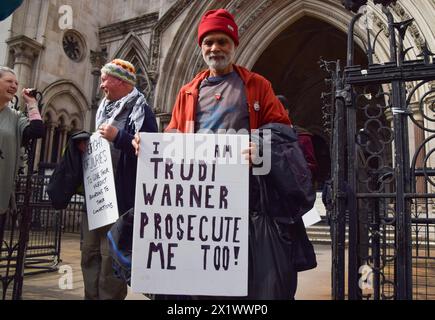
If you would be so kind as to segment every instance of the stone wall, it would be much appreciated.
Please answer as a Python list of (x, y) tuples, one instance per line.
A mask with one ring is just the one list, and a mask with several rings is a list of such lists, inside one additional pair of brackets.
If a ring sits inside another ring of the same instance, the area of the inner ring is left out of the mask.
[[(161, 114), (170, 113), (177, 92), (183, 83), (189, 81), (194, 73), (203, 67), (200, 51), (196, 43), (196, 30), (201, 14), (207, 10), (223, 6), (233, 12), (240, 27), (241, 43), (236, 56), (237, 62), (251, 68), (266, 49), (281, 32), (305, 15), (326, 22), (344, 33), (351, 16), (341, 5), (341, 0), (303, 0), (283, 1), (261, 0), (252, 1), (242, 0), (97, 0), (25, 0), (22, 6), (7, 20), (0, 23), (0, 64), (15, 62), (20, 75), (20, 84), (37, 87), (51, 101), (45, 101), (55, 128), (62, 117), (72, 119), (66, 129), (92, 129), (93, 118), (98, 100), (98, 71), (104, 60), (116, 57), (135, 59), (136, 67), (141, 69), (145, 88), (151, 104)], [(433, 18), (435, 3), (430, 0), (420, 0), (417, 5), (409, 1), (399, 0), (393, 10), (396, 19), (412, 16), (416, 19), (415, 26), (405, 40), (405, 44), (416, 47), (408, 53), (415, 59), (424, 36), (433, 52), (435, 48), (435, 24)], [(62, 41), (67, 30), (61, 27), (64, 15), (60, 8), (65, 5), (71, 7), (72, 17), (71, 26), (83, 43), (83, 56), (77, 61), (73, 61), (65, 54)], [(377, 59), (381, 61), (389, 54), (386, 49), (387, 39), (381, 35)], [(376, 18), (375, 33), (385, 25), (385, 18)], [(361, 46), (366, 35), (359, 30), (355, 41)], [(381, 17), (380, 7), (376, 6), (375, 13)]]
[(7, 57), (7, 46), (6, 41), (10, 36), (10, 31), (12, 20), (12, 16), (10, 16), (4, 20), (0, 22), (0, 65), (6, 65), (7, 63), (6, 59)]

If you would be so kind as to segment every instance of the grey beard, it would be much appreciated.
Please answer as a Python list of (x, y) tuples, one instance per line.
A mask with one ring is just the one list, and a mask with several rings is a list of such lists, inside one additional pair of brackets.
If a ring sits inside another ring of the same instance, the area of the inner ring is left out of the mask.
[(234, 56), (234, 52), (227, 55), (221, 55), (225, 58), (224, 59), (220, 59), (218, 60), (212, 59), (208, 56), (203, 55), (203, 58), (207, 65), (211, 68), (217, 70), (222, 70), (229, 66), (230, 65), (232, 61)]

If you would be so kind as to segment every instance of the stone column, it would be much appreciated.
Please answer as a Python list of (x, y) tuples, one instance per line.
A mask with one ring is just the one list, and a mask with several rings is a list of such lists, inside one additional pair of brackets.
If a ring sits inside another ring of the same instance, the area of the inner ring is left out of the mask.
[[(435, 94), (432, 94), (426, 101), (427, 109), (425, 110), (432, 112), (430, 118), (433, 119), (435, 118)], [(433, 90), (434, 93), (435, 89), (435, 80), (430, 82), (429, 86), (429, 90)], [(435, 217), (435, 202), (433, 202), (432, 205), (432, 209), (431, 211), (432, 217)], [(429, 145), (429, 152), (433, 149), (435, 148), (435, 142), (431, 141)], [(435, 193), (435, 187), (431, 184), (428, 191), (431, 193)], [(432, 156), (430, 162), (430, 166), (434, 168), (435, 166), (435, 158), (434, 160)], [(435, 123), (431, 121), (430, 128), (435, 129)]]
[(41, 153), (42, 139), (37, 139), (34, 162), (34, 166), (33, 169), (34, 171), (38, 171), (39, 164), (41, 161)]
[(91, 109), (92, 114), (91, 119), (90, 130), (91, 132), (95, 131), (95, 122), (96, 114), (98, 107), (98, 103), (101, 97), (100, 95), (99, 84), (101, 72), (100, 70), (106, 62), (107, 58), (107, 51), (103, 50), (99, 51), (94, 51), (90, 50), (90, 60), (92, 65), (92, 69), (91, 73), (93, 76), (92, 100)]
[[(414, 143), (416, 150), (420, 147), (423, 142), (425, 138), (425, 132), (418, 126), (424, 127), (423, 117), (419, 108), (419, 102), (415, 102), (410, 104), (411, 109), (413, 113), (414, 118), (419, 125), (413, 125), (414, 129)], [(415, 170), (423, 169), (424, 165), (424, 159), (426, 155), (426, 149), (425, 145), (422, 150), (418, 154), (416, 161)], [(416, 178), (416, 193), (426, 193), (425, 182), (425, 178), (420, 176)]]
[[(429, 115), (430, 119), (434, 120), (435, 118), (435, 94), (433, 94), (425, 101), (426, 107), (425, 112), (428, 112), (425, 114)], [(431, 152), (435, 147), (435, 141), (432, 140), (429, 144), (428, 146), (428, 150), (426, 151)], [(435, 160), (433, 154), (431, 155), (429, 165), (433, 168), (435, 168)], [(430, 211), (431, 217), (435, 217), (435, 201), (433, 201), (432, 204), (431, 213)], [(435, 91), (435, 80), (430, 82), (429, 89), (434, 93)], [(431, 184), (428, 185), (429, 189), (428, 192), (431, 193), (435, 193), (435, 187)], [(433, 121), (429, 121), (428, 125), (431, 129), (435, 129), (435, 124)], [(435, 177), (432, 177), (433, 181), (435, 181)]]
[(53, 139), (54, 135), (55, 125), (53, 122), (48, 122), (50, 123), (46, 123), (47, 129), (46, 139), (44, 157), (44, 161), (47, 163), (51, 162), (51, 158)]
[(23, 35), (10, 38), (5, 42), (8, 44), (10, 53), (11, 53), (13, 64), (13, 68), (16, 73), (18, 80), (19, 85), (17, 93), (19, 97), (19, 101), (21, 106), (24, 104), (21, 97), (21, 92), (23, 88), (29, 87), (33, 87), (33, 69), (36, 60), (43, 48), (43, 46), (38, 42)]
[(57, 162), (59, 162), (62, 156), (63, 149), (64, 149), (66, 145), (67, 135), (70, 129), (69, 126), (68, 126), (65, 125), (60, 127), (60, 134), (58, 146)]
[[(387, 127), (391, 128), (393, 131), (394, 129), (393, 114), (390, 108), (387, 108), (384, 113)], [(388, 155), (388, 159), (384, 159), (385, 161), (385, 163), (392, 163), (394, 168), (394, 156), (393, 156), (395, 151), (394, 148), (394, 142), (392, 142), (391, 145), (391, 154)], [(389, 92), (388, 90), (385, 92)]]
[(62, 128), (63, 132), (62, 130), (63, 135), (62, 140), (62, 152), (63, 150), (66, 146), (67, 142), (68, 134), (71, 130), (71, 127), (69, 126), (65, 126)]

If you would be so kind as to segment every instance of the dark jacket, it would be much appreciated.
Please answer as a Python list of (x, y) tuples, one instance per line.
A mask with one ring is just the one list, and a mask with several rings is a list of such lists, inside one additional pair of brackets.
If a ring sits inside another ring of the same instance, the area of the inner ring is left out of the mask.
[(67, 207), (73, 195), (77, 193), (83, 193), (83, 188), (80, 188), (83, 184), (82, 152), (77, 147), (76, 142), (80, 140), (88, 140), (91, 135), (85, 131), (81, 131), (72, 135), (69, 139), (66, 147), (64, 151), (60, 162), (56, 166), (54, 171), (50, 178), (47, 188), (47, 193), (51, 201), (54, 208), (59, 210)]
[[(259, 176), (259, 184), (263, 185), (265, 201), (267, 201), (268, 214), (274, 217), (285, 218), (291, 225), (299, 220), (308, 211), (313, 208), (316, 196), (312, 183), (311, 174), (303, 153), (298, 143), (298, 137), (296, 131), (291, 127), (287, 125), (279, 123), (273, 123), (262, 126), (256, 133), (251, 136), (252, 141), (256, 143), (263, 152), (270, 152), (270, 170), (269, 174), (263, 176)], [(251, 207), (258, 211), (259, 204), (258, 199), (258, 193), (251, 201)], [(263, 143), (267, 131), (271, 133), (270, 139), (270, 143)]]
[[(317, 264), (314, 249), (307, 236), (302, 216), (313, 207), (315, 199), (315, 193), (312, 186), (310, 170), (298, 143), (297, 135), (294, 129), (287, 125), (273, 123), (261, 127), (257, 133), (251, 136), (252, 141), (256, 143), (263, 152), (270, 152), (270, 172), (263, 176), (252, 176), (250, 180), (250, 214), (249, 237), (249, 278), (248, 299), (292, 299), (295, 291), (295, 273), (315, 268)], [(271, 132), (270, 137), (266, 138), (267, 131)]]
[[(61, 161), (57, 166), (51, 178), (48, 187), (48, 193), (53, 205), (57, 209), (62, 209), (66, 208), (73, 194), (77, 193), (78, 187), (83, 184), (82, 155), (74, 143), (74, 140), (85, 139), (89, 139), (90, 134), (85, 132), (79, 132), (71, 137), (68, 143)], [(118, 205), (119, 214), (122, 214), (134, 206), (137, 159), (134, 148), (131, 143), (134, 137), (134, 130), (133, 125), (129, 125), (127, 120), (124, 129), (119, 130), (114, 142), (114, 147), (122, 151), (117, 165), (117, 171), (114, 178)], [(139, 132), (157, 132), (157, 125), (155, 117), (151, 109), (147, 106), (145, 109), (145, 119)]]
[[(119, 130), (114, 142), (114, 147), (122, 151), (117, 165), (117, 170), (115, 174), (115, 184), (118, 206), (119, 214), (121, 215), (134, 206), (136, 180), (137, 162), (137, 158), (132, 142), (135, 132), (133, 124), (129, 124), (127, 120), (124, 129)], [(145, 119), (142, 126), (139, 131), (142, 132), (157, 132), (158, 130), (156, 119), (154, 114), (149, 106), (145, 106)]]

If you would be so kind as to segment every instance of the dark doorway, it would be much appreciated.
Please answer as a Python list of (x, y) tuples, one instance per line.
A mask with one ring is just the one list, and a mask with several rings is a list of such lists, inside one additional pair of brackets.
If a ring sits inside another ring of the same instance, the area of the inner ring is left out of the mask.
[[(322, 114), (322, 106), (321, 93), (328, 91), (325, 81), (326, 73), (321, 70), (318, 63), (321, 57), (327, 60), (340, 60), (343, 66), (346, 62), (347, 35), (329, 24), (310, 17), (303, 17), (286, 29), (276, 37), (260, 57), (252, 70), (264, 76), (271, 81), (276, 94), (286, 95), (290, 105), (290, 116), (293, 123), (310, 131), (313, 135), (313, 143), (319, 167), (319, 173), (316, 183), (317, 190), (322, 188), (324, 181), (330, 177), (331, 162), (329, 152), (329, 136), (324, 132)], [(355, 64), (367, 65), (367, 59), (363, 51), (356, 46), (355, 59)]]

